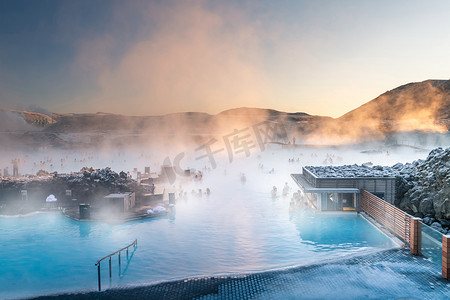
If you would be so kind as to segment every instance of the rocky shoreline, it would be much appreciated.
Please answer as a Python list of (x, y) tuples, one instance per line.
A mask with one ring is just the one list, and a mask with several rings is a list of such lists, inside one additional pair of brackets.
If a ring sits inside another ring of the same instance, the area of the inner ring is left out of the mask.
[(422, 218), (424, 223), (444, 234), (450, 233), (450, 147), (445, 149), (440, 147), (431, 151), (425, 160), (417, 160), (411, 163), (398, 163), (392, 166), (347, 165), (341, 166), (325, 166), (321, 167), (313, 166), (304, 167), (320, 178), (344, 178), (367, 177), (396, 177), (396, 192), (394, 204), (404, 211), (414, 216)]
[[(23, 214), (41, 209), (45, 203), (45, 199), (51, 194), (58, 198), (57, 206), (67, 207), (76, 206), (80, 203), (91, 203), (97, 198), (112, 193), (135, 192), (137, 201), (141, 200), (147, 194), (151, 193), (151, 188), (148, 186), (140, 185), (137, 181), (130, 178), (127, 173), (122, 172), (117, 173), (108, 168), (100, 169), (84, 168), (77, 172), (73, 172), (65, 174), (51, 173), (43, 171), (38, 172), (37, 175), (29, 175), (18, 178), (4, 177), (0, 177), (0, 198), (2, 201), (0, 204), (0, 214), (8, 215)], [(26, 197), (22, 195), (21, 191), (27, 191)]]
[(431, 151), (426, 160), (419, 160), (409, 164), (396, 166), (405, 170), (401, 176), (397, 179), (397, 185), (396, 206), (405, 211), (418, 217), (423, 218), (424, 223), (445, 234), (449, 232), (450, 224), (450, 147), (445, 149), (441, 148), (437, 148)]

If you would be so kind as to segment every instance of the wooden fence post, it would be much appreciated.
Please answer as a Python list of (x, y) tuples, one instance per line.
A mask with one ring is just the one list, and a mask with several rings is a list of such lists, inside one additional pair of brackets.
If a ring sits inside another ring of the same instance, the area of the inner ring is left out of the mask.
[(422, 219), (413, 217), (411, 220), (410, 241), (410, 245), (411, 253), (414, 255), (420, 255), (421, 253), (421, 220)]
[(449, 281), (450, 277), (450, 235), (443, 235), (442, 238), (442, 276)]

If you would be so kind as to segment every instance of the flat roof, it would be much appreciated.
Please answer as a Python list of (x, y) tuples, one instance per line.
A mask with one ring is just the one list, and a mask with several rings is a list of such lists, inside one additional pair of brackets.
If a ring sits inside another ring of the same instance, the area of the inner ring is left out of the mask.
[(131, 192), (127, 192), (129, 193), (118, 193), (110, 194), (104, 197), (105, 198), (122, 198), (126, 196), (130, 196), (129, 195), (133, 193)]
[(395, 179), (395, 175), (396, 176), (400, 175), (400, 172), (391, 167), (384, 167), (380, 166), (370, 167), (363, 165), (354, 165), (332, 166), (305, 166), (304, 169), (308, 171), (312, 175), (317, 178), (338, 179)]
[(300, 188), (306, 193), (360, 193), (360, 190), (357, 188), (317, 188), (313, 186), (304, 178), (302, 174), (291, 174), (291, 176)]

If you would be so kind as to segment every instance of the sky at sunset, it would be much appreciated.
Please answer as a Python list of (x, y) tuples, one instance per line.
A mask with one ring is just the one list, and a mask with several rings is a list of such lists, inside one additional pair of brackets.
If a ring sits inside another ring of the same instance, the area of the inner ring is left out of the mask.
[(402, 84), (430, 79), (448, 79), (450, 67), (450, 1), (283, 1), (134, 1), (0, 0), (0, 108), (24, 108), (35, 106), (59, 113), (106, 112), (133, 115), (154, 115), (187, 111), (214, 113), (241, 106), (268, 108), (291, 112), (302, 112), (337, 117)]

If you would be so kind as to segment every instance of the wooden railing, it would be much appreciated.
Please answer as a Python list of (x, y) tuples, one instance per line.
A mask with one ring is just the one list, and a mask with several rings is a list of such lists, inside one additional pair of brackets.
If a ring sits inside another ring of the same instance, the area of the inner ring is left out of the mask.
[(95, 263), (95, 267), (96, 265), (98, 269), (98, 290), (101, 291), (101, 261), (105, 260), (105, 259), (109, 258), (109, 275), (110, 279), (112, 275), (111, 266), (111, 257), (116, 254), (118, 253), (118, 258), (119, 270), (121, 266), (121, 251), (123, 251), (126, 249), (127, 262), (128, 261), (129, 255), (129, 248), (133, 246), (135, 250), (137, 246), (137, 239), (135, 239), (132, 243), (102, 258)]
[(390, 204), (378, 197), (362, 189), (361, 188), (360, 200), (360, 204), (361, 210), (367, 213), (377, 221), (386, 227), (405, 242), (409, 244), (411, 243), (411, 223), (415, 218), (396, 207)]
[[(421, 218), (416, 218), (402, 211), (396, 207), (390, 204), (370, 193), (362, 189), (361, 188), (360, 201), (361, 210), (367, 213), (377, 221), (385, 226), (404, 241), (410, 245), (411, 253), (415, 255), (420, 255), (421, 253), (422, 227)], [(450, 235), (442, 235), (442, 275), (445, 279), (450, 280)]]

